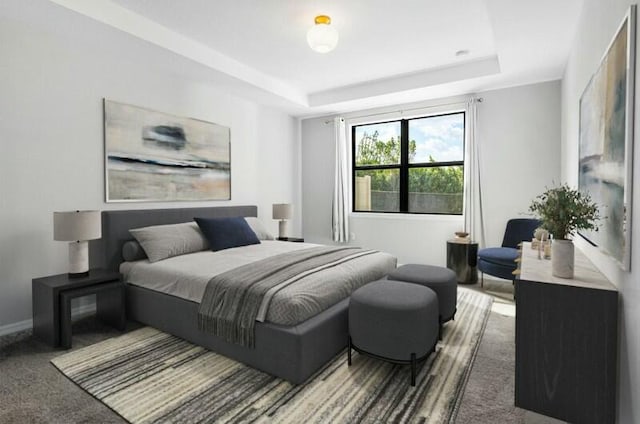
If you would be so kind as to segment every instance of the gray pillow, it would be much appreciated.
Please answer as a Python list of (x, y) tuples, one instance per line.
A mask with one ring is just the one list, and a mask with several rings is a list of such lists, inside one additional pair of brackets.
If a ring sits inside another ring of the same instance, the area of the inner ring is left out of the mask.
[(154, 226), (128, 230), (131, 234), (140, 244), (144, 250), (150, 262), (156, 262), (160, 260), (176, 256), (206, 250), (209, 246), (206, 239), (195, 222), (188, 222), (186, 223)]
[(126, 242), (125, 242), (122, 248), (122, 256), (125, 261), (135, 261), (145, 259), (147, 258), (147, 256), (141, 245), (137, 241), (131, 240)]
[(274, 240), (274, 236), (270, 233), (266, 229), (263, 224), (258, 218), (254, 217), (245, 217), (245, 219), (251, 228), (254, 232), (259, 240)]

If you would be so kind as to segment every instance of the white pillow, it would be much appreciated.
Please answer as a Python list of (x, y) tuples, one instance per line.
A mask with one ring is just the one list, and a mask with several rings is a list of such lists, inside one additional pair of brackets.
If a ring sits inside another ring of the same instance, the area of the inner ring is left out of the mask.
[(254, 217), (244, 217), (250, 227), (254, 232), (259, 240), (275, 240), (274, 236), (270, 233), (266, 229), (263, 224), (258, 218)]
[(201, 251), (208, 249), (209, 245), (206, 239), (195, 222), (186, 222), (186, 223), (152, 226), (129, 230), (130, 234), (138, 241), (144, 250), (150, 262), (156, 262), (160, 260), (180, 255)]

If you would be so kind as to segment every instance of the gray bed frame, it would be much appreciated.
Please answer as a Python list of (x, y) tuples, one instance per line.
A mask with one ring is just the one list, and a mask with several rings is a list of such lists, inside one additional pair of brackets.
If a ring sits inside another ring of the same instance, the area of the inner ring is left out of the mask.
[[(197, 327), (198, 303), (127, 283), (126, 298), (127, 318), (161, 330), (296, 384), (302, 383), (346, 346), (348, 341), (347, 298), (321, 313), (295, 326), (288, 327), (267, 323), (255, 323), (255, 349), (229, 343), (211, 334), (199, 331)], [(121, 253), (124, 242), (132, 239), (128, 230), (133, 228), (193, 221), (193, 217), (208, 217), (257, 216), (257, 206), (229, 206), (170, 209), (151, 209), (102, 211), (102, 239), (91, 242), (91, 268), (104, 268), (117, 271), (123, 259)]]

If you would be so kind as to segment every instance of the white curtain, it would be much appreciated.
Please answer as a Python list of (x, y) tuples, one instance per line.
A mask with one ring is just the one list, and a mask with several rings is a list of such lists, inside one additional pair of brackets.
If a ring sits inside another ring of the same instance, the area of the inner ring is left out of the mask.
[(349, 241), (349, 198), (350, 178), (348, 172), (348, 151), (345, 120), (337, 116), (334, 121), (335, 153), (335, 171), (332, 222), (333, 230), (333, 241), (338, 242), (345, 243)]
[(469, 233), (472, 240), (478, 243), (479, 247), (483, 247), (485, 242), (485, 235), (483, 211), (482, 198), (482, 186), (480, 160), (480, 148), (477, 136), (478, 114), (478, 105), (482, 100), (474, 96), (467, 101), (466, 106), (466, 117), (467, 123), (466, 134), (464, 192), (464, 213), (465, 231)]

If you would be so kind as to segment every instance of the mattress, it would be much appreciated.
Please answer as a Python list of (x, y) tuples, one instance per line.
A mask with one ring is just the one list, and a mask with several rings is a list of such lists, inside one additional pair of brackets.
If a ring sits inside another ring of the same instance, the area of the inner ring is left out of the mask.
[[(215, 252), (205, 251), (178, 256), (152, 263), (147, 260), (121, 263), (120, 271), (128, 283), (200, 303), (209, 280), (216, 275), (247, 264), (286, 252), (318, 246), (311, 243), (299, 243), (264, 240), (259, 244), (227, 249)], [(331, 306), (346, 298), (356, 289), (369, 282), (383, 277), (396, 267), (396, 258), (384, 252), (375, 252), (307, 275), (274, 295), (264, 316), (264, 321), (286, 326), (296, 325), (327, 309)]]

